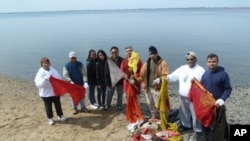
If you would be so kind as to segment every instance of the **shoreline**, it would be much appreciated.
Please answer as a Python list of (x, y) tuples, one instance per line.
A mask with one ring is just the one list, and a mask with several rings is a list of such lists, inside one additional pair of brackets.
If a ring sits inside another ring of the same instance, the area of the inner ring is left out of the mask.
[[(116, 98), (114, 94), (112, 110), (105, 112), (102, 110), (93, 110), (89, 113), (80, 113), (76, 115), (72, 115), (72, 109), (70, 103), (71, 100), (68, 94), (61, 97), (61, 101), (64, 115), (68, 118), (66, 122), (60, 122), (55, 120), (55, 126), (48, 126), (47, 119), (45, 114), (43, 102), (39, 96), (38, 91), (33, 81), (29, 80), (19, 79), (0, 74), (0, 82), (1, 86), (0, 99), (0, 110), (1, 114), (0, 121), (0, 139), (17, 140), (91, 140), (107, 140), (105, 141), (118, 140), (126, 141), (132, 139), (127, 128), (128, 123), (126, 122), (125, 108), (123, 108), (123, 112), (118, 114), (115, 111)], [(234, 87), (230, 98), (226, 102), (225, 104), (227, 108), (227, 121), (231, 124), (250, 124), (250, 103), (249, 105), (250, 97), (250, 87)], [(177, 90), (171, 90), (169, 94), (171, 109), (178, 108), (178, 97)], [(140, 98), (140, 104), (143, 115), (147, 118), (149, 117), (148, 108), (143, 95)], [(191, 133), (183, 135), (184, 140), (190, 136)], [(90, 110), (88, 101), (86, 98), (86, 105)], [(56, 114), (54, 111), (54, 120), (56, 118)]]
[[(250, 102), (250, 87), (246, 86), (234, 86), (231, 94), (229, 98), (226, 100), (225, 104), (227, 108), (227, 115), (228, 119), (227, 119), (229, 123), (234, 123), (238, 121), (241, 124), (250, 124), (250, 115), (248, 116), (249, 118), (248, 122), (246, 122), (242, 120), (239, 120), (242, 118), (238, 117), (239, 116), (243, 114), (240, 113), (246, 111), (246, 116), (248, 112), (250, 112), (250, 105), (248, 101), (249, 100)], [(24, 93), (32, 93), (32, 96), (38, 97), (39, 100), (40, 98), (38, 94), (38, 91), (34, 83), (34, 81), (27, 79), (25, 79), (17, 78), (0, 73), (0, 77), (1, 83), (0, 81), (1, 86), (5, 86), (0, 94), (3, 95), (2, 93), (12, 93), (12, 91), (17, 91), (19, 90), (24, 91), (28, 91)], [(169, 92), (170, 104), (172, 109), (178, 108), (179, 105), (175, 102), (178, 102), (178, 85), (169, 85)], [(11, 85), (18, 89), (10, 89)], [(145, 103), (144, 98), (145, 97), (141, 97), (143, 100), (141, 102)], [(87, 98), (86, 100), (86, 105), (89, 105)], [(236, 115), (233, 112), (239, 113), (238, 114), (238, 116)], [(234, 117), (237, 117), (238, 120), (235, 120)], [(20, 96), (25, 96), (22, 91), (22, 95)], [(5, 81), (9, 83), (6, 85)], [(243, 116), (242, 119), (246, 119)], [(239, 111), (235, 111), (237, 110), (238, 107)], [(8, 92), (7, 88), (8, 89), (10, 90)], [(17, 94), (14, 95), (17, 96)], [(246, 108), (249, 107), (249, 109)]]

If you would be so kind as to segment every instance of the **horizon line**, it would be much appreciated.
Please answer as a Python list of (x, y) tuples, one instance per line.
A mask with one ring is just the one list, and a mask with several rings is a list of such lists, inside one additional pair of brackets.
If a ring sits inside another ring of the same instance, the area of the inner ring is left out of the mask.
[(14, 14), (31, 13), (40, 13), (45, 12), (43, 13), (59, 12), (71, 12), (88, 11), (115, 11), (132, 10), (159, 10), (176, 9), (250, 9), (250, 7), (181, 7), (177, 8), (177, 7), (175, 8), (136, 8), (120, 9), (93, 9), (77, 10), (61, 10), (49, 11), (51, 10), (45, 11), (29, 11), (21, 12), (23, 11), (19, 12), (0, 12), (0, 14)]

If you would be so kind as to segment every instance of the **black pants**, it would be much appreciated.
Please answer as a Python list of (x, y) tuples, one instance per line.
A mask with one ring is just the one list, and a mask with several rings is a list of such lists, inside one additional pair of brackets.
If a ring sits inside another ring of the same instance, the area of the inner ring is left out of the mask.
[(226, 108), (223, 104), (223, 106), (216, 108), (216, 112), (214, 116), (214, 118), (210, 126), (206, 128), (204, 126), (203, 128), (203, 132), (204, 132), (206, 137), (206, 141), (224, 141), (225, 139), (227, 140), (229, 135), (228, 131), (228, 127), (226, 117)]
[(62, 116), (63, 114), (60, 101), (60, 96), (54, 96), (52, 97), (40, 97), (43, 99), (45, 107), (46, 115), (47, 113), (47, 118), (53, 118), (53, 115), (52, 104), (53, 102), (56, 110), (56, 112), (58, 116)]

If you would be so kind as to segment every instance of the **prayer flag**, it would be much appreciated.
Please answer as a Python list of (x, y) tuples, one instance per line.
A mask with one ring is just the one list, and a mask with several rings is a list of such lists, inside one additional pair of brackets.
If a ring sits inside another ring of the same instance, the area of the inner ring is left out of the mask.
[(170, 106), (168, 94), (168, 83), (166, 77), (160, 79), (162, 79), (162, 83), (161, 86), (159, 99), (157, 104), (158, 104), (157, 106), (159, 110), (160, 114), (160, 116), (161, 126), (162, 130), (166, 130), (167, 128), (167, 117), (166, 117), (168, 112), (170, 111)]
[(197, 120), (199, 120), (203, 126), (208, 127), (212, 121), (213, 119), (214, 112), (216, 107), (215, 106), (215, 100), (210, 92), (205, 89), (200, 82), (196, 79), (195, 78), (192, 82), (191, 87), (189, 93), (189, 97), (190, 99), (193, 103), (196, 116)]
[(137, 102), (136, 95), (137, 90), (136, 89), (130, 82), (128, 85), (127, 100), (126, 115), (127, 121), (131, 123), (135, 123), (138, 119), (143, 121), (144, 119), (143, 115), (142, 115), (141, 111)]
[(78, 105), (79, 104), (81, 99), (85, 98), (85, 88), (81, 86), (73, 84), (70, 83), (63, 80), (58, 79), (52, 76), (51, 75), (50, 79), (49, 79), (53, 89), (56, 96), (59, 96), (64, 94), (69, 93), (75, 105)]

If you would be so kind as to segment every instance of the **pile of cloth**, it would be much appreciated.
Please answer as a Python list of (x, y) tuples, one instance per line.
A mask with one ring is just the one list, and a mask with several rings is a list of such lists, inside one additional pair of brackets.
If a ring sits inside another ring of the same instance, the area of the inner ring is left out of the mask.
[(155, 119), (154, 121), (140, 121), (140, 120), (135, 123), (127, 125), (127, 129), (130, 131), (133, 141), (182, 141), (183, 139), (181, 135), (178, 131), (178, 125), (175, 123), (167, 123), (167, 128), (166, 130), (162, 130), (161, 125), (161, 123), (159, 119)]
[[(127, 128), (131, 133), (131, 137), (132, 137), (134, 141), (182, 141), (183, 139), (181, 135), (178, 131), (178, 126), (176, 123), (172, 123), (168, 122), (167, 115), (169, 115), (170, 111), (170, 106), (168, 94), (168, 82), (166, 78), (167, 77), (162, 77), (161, 80), (161, 86), (159, 94), (159, 99), (157, 105), (158, 111), (159, 109), (160, 119), (144, 120), (144, 118), (141, 113), (139, 109), (137, 103), (133, 104), (133, 103), (128, 105), (136, 105), (134, 107), (134, 108), (127, 109), (127, 111), (131, 111), (127, 113), (127, 119), (130, 124), (129, 124)], [(131, 98), (135, 97), (133, 93), (132, 94), (133, 91), (129, 92)], [(135, 102), (135, 98), (131, 100)], [(137, 111), (132, 110), (134, 109), (138, 109)], [(137, 120), (136, 121), (136, 116), (138, 116)]]

